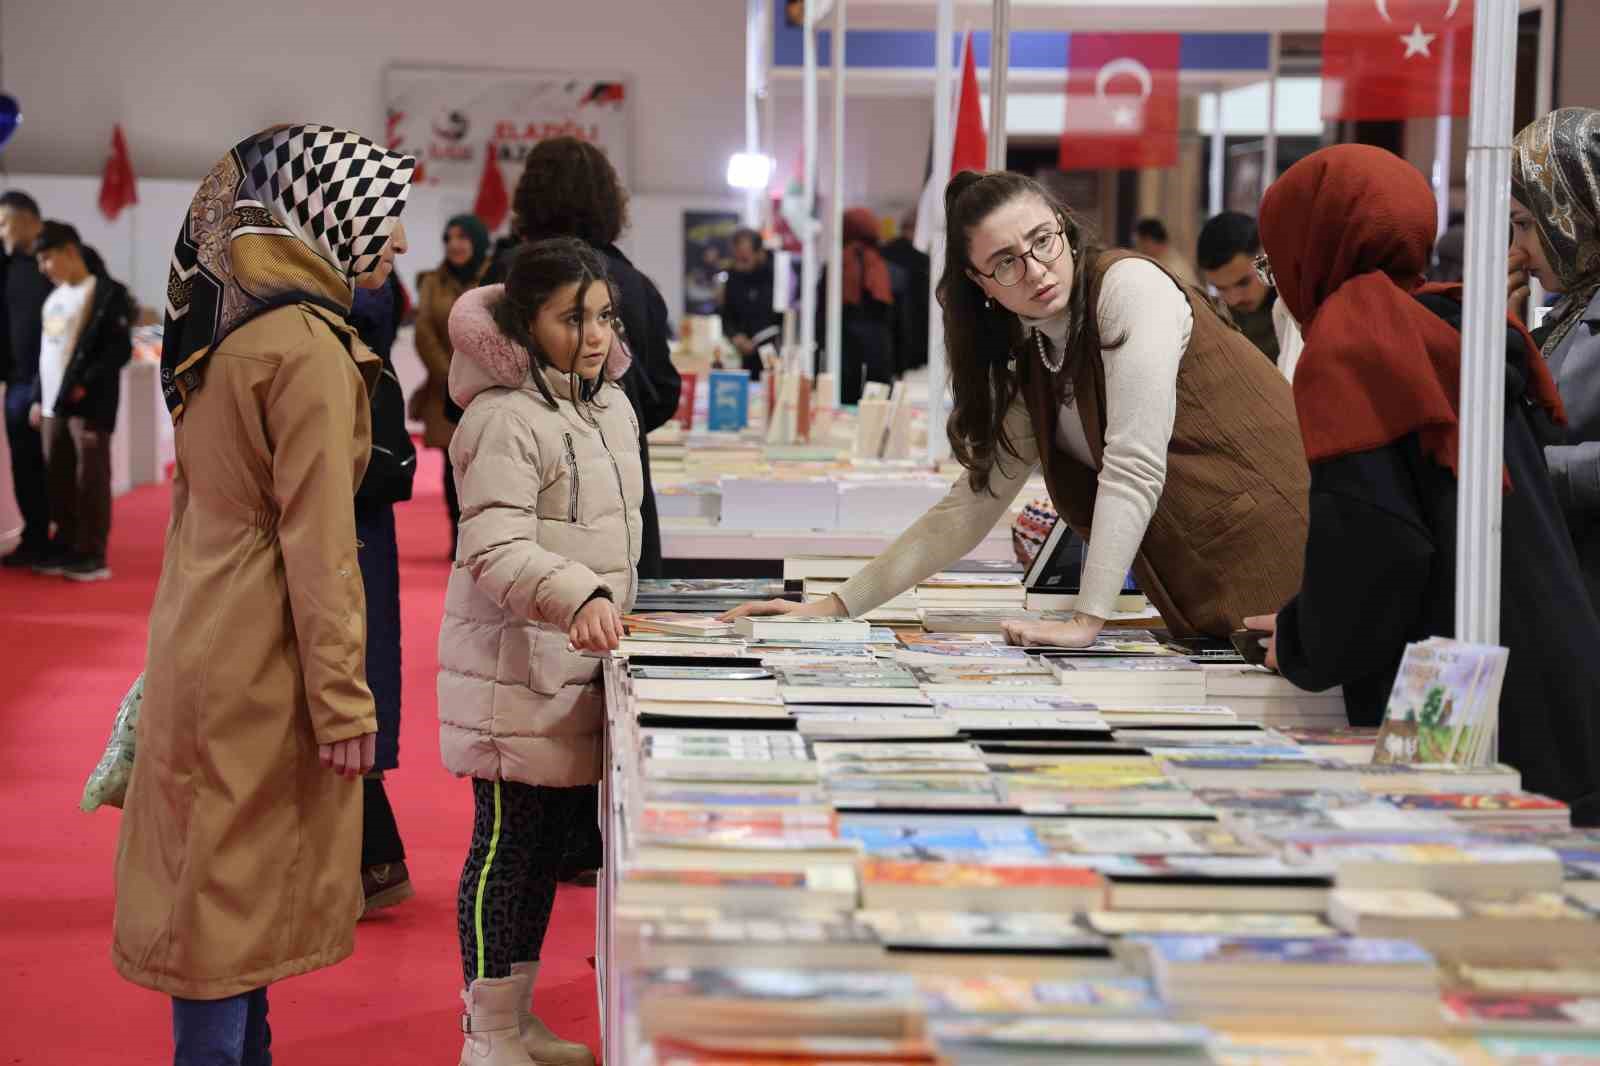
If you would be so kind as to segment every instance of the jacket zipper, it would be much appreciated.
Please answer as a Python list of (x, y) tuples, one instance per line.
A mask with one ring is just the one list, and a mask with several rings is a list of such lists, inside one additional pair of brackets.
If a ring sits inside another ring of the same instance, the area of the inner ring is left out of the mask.
[(630, 582), (636, 582), (632, 552), (631, 527), (628, 520), (628, 508), (625, 491), (619, 468), (602, 429), (597, 423), (596, 428), (613, 470), (618, 489), (625, 534), (625, 540), (629, 565)]
[(578, 520), (578, 507), (580, 483), (573, 439), (571, 433), (563, 433), (567, 463), (569, 468), (569, 522), (576, 524)]

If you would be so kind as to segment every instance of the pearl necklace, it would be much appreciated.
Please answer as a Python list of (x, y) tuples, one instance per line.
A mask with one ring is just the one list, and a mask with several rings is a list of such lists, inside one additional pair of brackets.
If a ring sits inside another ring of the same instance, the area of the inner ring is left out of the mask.
[(1033, 335), (1041, 362), (1051, 374), (1059, 373), (1065, 363), (1065, 351), (1056, 354), (1056, 358), (1052, 361), (1050, 353), (1054, 350), (1054, 346), (1041, 330), (1034, 328)]

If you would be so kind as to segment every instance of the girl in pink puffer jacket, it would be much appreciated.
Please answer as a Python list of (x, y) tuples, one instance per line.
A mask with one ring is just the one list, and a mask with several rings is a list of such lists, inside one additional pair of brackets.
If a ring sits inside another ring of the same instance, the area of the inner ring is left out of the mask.
[(459, 298), (450, 316), (452, 398), (466, 410), (449, 448), (461, 504), (459, 549), (449, 583), (440, 639), (439, 705), (442, 759), (452, 772), (472, 778), (476, 810), (472, 846), (459, 883), (458, 922), (466, 986), (462, 1066), (593, 1066), (589, 1048), (556, 1038), (527, 1008), (555, 893), (555, 873), (573, 830), (596, 817), (586, 786), (600, 777), (604, 713), (598, 661), (576, 652), (615, 650), (622, 633), (621, 616), (633, 603), (641, 532), (642, 480), (636, 414), (616, 380), (627, 366), (626, 350), (616, 338), (612, 291), (603, 260), (580, 240), (560, 239), (528, 244), (515, 253), (505, 285), (473, 289)]

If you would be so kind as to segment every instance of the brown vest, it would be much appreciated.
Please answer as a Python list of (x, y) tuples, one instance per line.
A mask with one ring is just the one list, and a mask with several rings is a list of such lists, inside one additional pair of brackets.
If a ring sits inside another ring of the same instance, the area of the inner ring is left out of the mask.
[[(1220, 318), (1202, 294), (1181, 284), (1190, 302), (1194, 326), (1177, 378), (1177, 407), (1164, 488), (1134, 564), (1136, 578), (1174, 635), (1226, 637), (1246, 616), (1274, 613), (1299, 591), (1308, 525), (1309, 477), (1290, 385), (1243, 334)], [(1062, 392), (1030, 343), (1019, 350), (1018, 369), (1038, 443), (1044, 477), (1056, 509), (1082, 536), (1089, 534), (1105, 440), (1105, 371), (1098, 333), (1092, 321), (1065, 362), (1096, 469), (1089, 469), (1058, 449), (1055, 439)], [(1106, 269), (1133, 253), (1107, 252), (1089, 267), (1088, 307), (1095, 308)]]

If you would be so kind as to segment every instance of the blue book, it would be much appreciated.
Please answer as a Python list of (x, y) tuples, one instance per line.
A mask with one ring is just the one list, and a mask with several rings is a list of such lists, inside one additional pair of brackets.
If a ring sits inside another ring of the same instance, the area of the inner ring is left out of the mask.
[(1279, 966), (1432, 967), (1434, 959), (1429, 952), (1408, 940), (1364, 938), (1306, 938), (1298, 939), (1255, 937), (1184, 936), (1162, 935), (1139, 939), (1148, 944), (1155, 959), (1167, 964), (1211, 964), (1225, 967), (1266, 963)]
[(1020, 823), (928, 820), (893, 823), (878, 820), (846, 819), (841, 822), (839, 833), (841, 839), (859, 841), (867, 854), (876, 859), (883, 859), (1002, 864), (1027, 864), (1039, 862), (1050, 854), (1031, 827)]
[(744, 370), (712, 370), (709, 376), (708, 413), (707, 429), (713, 432), (736, 432), (746, 428), (749, 421), (750, 398), (749, 373)]

